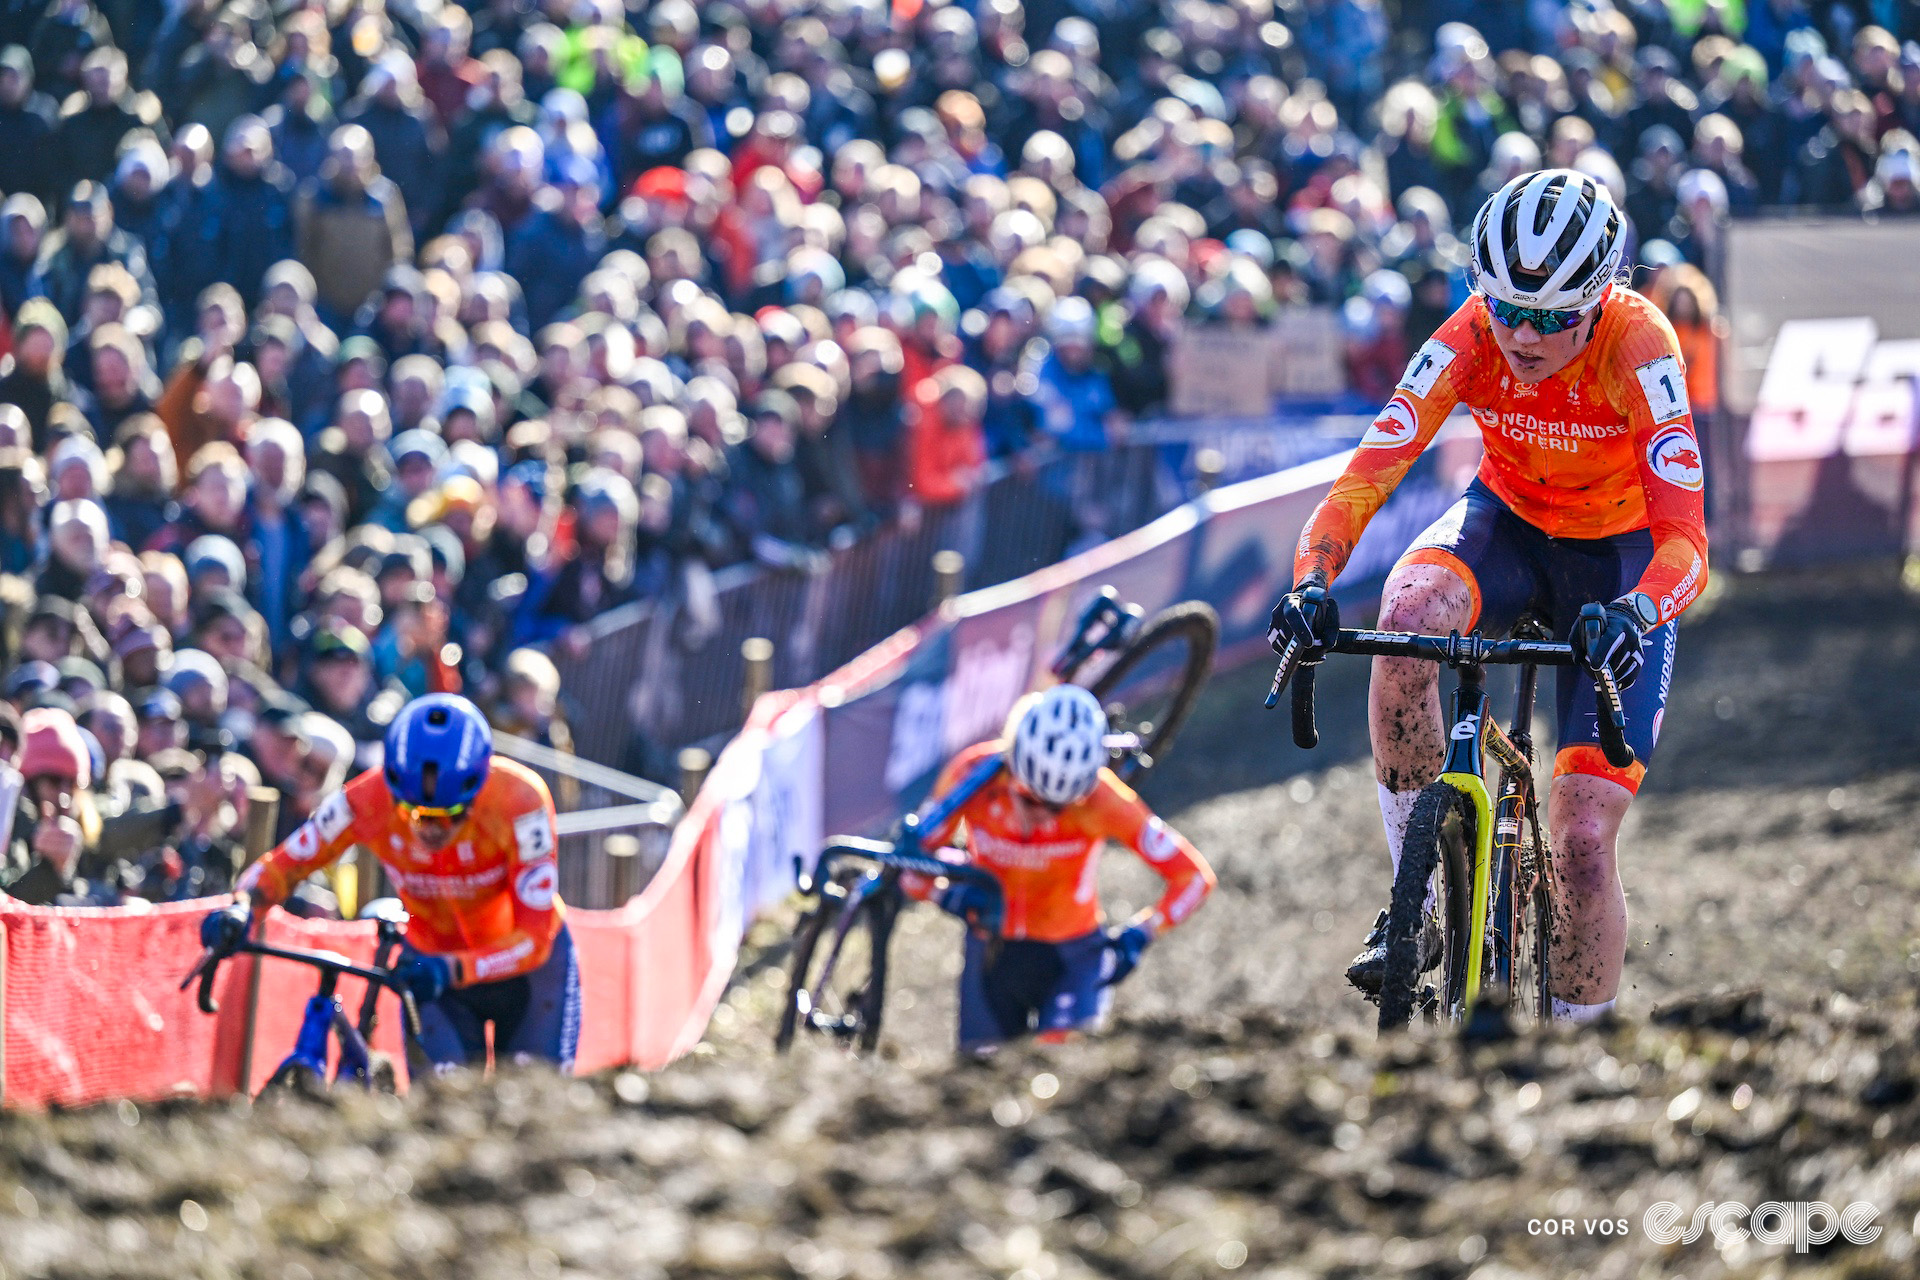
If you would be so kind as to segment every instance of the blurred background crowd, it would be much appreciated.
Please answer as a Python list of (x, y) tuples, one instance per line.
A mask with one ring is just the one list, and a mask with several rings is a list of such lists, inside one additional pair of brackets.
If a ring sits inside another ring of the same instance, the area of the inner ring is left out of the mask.
[(383, 727), (408, 696), (464, 689), (505, 728), (566, 747), (555, 652), (584, 653), (592, 619), (629, 601), (674, 597), (698, 627), (716, 568), (749, 561), (801, 573), (877, 528), (966, 500), (993, 467), (1111, 446), (1166, 405), (1169, 349), (1182, 323), (1259, 327), (1290, 306), (1336, 310), (1354, 392), (1383, 399), (1414, 347), (1466, 296), (1459, 233), (1489, 190), (1541, 165), (1574, 166), (1604, 181), (1633, 219), (1640, 276), (1687, 343), (1696, 409), (1715, 404), (1713, 270), (1727, 219), (1789, 205), (1886, 218), (1920, 210), (1920, 12), (1889, 0), (1294, 0), (0, 0), (0, 747), (18, 791), (0, 888), (32, 902), (110, 903), (218, 892), (233, 872), (251, 784), (279, 788), (281, 834), (376, 751)]

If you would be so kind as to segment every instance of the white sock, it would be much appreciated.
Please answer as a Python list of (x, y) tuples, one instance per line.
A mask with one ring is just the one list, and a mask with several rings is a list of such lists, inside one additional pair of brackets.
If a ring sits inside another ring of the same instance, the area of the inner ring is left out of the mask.
[(1595, 1004), (1581, 1004), (1569, 1002), (1554, 996), (1552, 1000), (1552, 1019), (1557, 1022), (1582, 1023), (1594, 1021), (1614, 1008), (1616, 1001), (1611, 999)]
[(1414, 806), (1420, 793), (1416, 791), (1397, 792), (1390, 789), (1384, 784), (1377, 783), (1379, 801), (1390, 859), (1396, 876), (1401, 861), (1406, 832)]

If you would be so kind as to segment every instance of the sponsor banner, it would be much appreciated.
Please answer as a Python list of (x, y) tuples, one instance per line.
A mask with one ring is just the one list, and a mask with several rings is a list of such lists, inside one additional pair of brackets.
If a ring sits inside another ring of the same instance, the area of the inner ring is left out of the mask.
[(751, 795), (753, 821), (740, 900), (750, 917), (779, 903), (794, 889), (799, 869), (812, 865), (825, 837), (820, 810), (824, 794), (824, 719), (817, 701), (808, 697), (795, 704), (772, 725), (763, 748), (759, 777)]
[(1902, 555), (1920, 543), (1920, 504), (1913, 501), (1912, 458), (1920, 444), (1920, 412), (1915, 389), (1920, 363), (1920, 225), (1896, 219), (1865, 223), (1854, 217), (1738, 221), (1729, 228), (1720, 285), (1730, 328), (1722, 348), (1724, 435), (1695, 420), (1712, 472), (1707, 494), (1719, 551), (1730, 548), (1742, 570)]
[[(1743, 446), (1747, 464), (1743, 567), (1816, 562), (1865, 556), (1896, 555), (1920, 540), (1920, 505), (1914, 502), (1909, 474), (1920, 439), (1920, 338), (1889, 338), (1876, 318), (1858, 316), (1783, 322), (1760, 384)], [(1657, 474), (1673, 479), (1650, 455)]]

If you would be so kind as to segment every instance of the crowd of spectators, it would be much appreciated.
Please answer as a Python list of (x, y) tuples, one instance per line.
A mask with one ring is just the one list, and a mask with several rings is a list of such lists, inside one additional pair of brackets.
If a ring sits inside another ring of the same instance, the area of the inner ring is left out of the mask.
[(1105, 450), (1168, 400), (1168, 351), (1181, 324), (1265, 325), (1280, 308), (1316, 305), (1338, 312), (1354, 391), (1380, 399), (1415, 346), (1465, 297), (1460, 230), (1490, 189), (1543, 164), (1578, 167), (1606, 183), (1635, 224), (1637, 262), (1688, 348), (1695, 406), (1713, 404), (1714, 268), (1728, 218), (1786, 204), (1893, 217), (1919, 211), (1920, 17), (1882, 0), (1403, 0), (677, 0), (0, 0), (0, 749), (20, 794), (0, 862), (0, 888), (34, 902), (183, 897), (225, 887), (253, 783), (279, 789), (281, 832), (376, 751), (382, 728), (408, 696), (464, 688), (508, 728), (565, 745), (554, 653), (583, 654), (592, 619), (631, 600), (673, 597), (697, 626), (712, 611), (712, 569), (748, 561), (804, 572), (868, 531), (967, 499), (997, 458)]

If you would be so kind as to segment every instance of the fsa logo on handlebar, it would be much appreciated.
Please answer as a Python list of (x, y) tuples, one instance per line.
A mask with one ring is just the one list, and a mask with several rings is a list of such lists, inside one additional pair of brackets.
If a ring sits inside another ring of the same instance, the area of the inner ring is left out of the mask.
[(1456, 741), (1464, 741), (1474, 739), (1480, 732), (1480, 714), (1474, 713), (1466, 716), (1453, 726), (1450, 737)]

